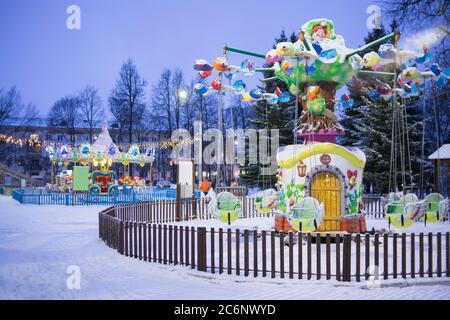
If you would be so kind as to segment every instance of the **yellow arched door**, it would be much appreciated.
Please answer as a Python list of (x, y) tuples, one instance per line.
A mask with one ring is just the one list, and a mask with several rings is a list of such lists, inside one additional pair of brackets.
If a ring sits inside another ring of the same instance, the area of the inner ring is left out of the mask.
[(318, 172), (313, 178), (311, 186), (311, 196), (316, 199), (321, 203), (324, 203), (324, 217), (322, 223), (319, 228), (319, 231), (340, 231), (341, 227), (340, 223), (341, 217), (341, 194), (342, 190), (340, 180), (334, 174), (327, 172)]

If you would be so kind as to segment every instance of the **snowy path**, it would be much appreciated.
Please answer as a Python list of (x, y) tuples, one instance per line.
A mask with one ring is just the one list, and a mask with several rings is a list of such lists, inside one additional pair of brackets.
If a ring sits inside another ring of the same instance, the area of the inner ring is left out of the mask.
[[(382, 282), (393, 285), (385, 288), (364, 289), (365, 284), (344, 284), (331, 281), (309, 281), (259, 279), (223, 275), (219, 276), (195, 271), (182, 267), (163, 266), (139, 261), (122, 256), (102, 243), (98, 238), (97, 213), (102, 207), (29, 206), (21, 205), (7, 197), (0, 196), (0, 299), (450, 299), (450, 281), (433, 279), (433, 283), (421, 281), (398, 281)], [(78, 265), (81, 271), (81, 290), (69, 290), (66, 285), (67, 276), (66, 270), (69, 265)]]

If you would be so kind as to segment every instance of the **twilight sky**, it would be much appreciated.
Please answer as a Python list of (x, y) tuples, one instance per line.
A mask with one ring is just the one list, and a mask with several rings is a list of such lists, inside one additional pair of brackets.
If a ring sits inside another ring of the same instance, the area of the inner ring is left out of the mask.
[[(274, 37), (284, 28), (288, 34), (299, 29), (305, 21), (315, 18), (328, 18), (334, 20), (337, 34), (344, 36), (348, 47), (360, 46), (368, 30), (366, 24), (369, 15), (365, 10), (376, 0), (353, 0), (349, 1), (323, 0), (314, 1), (294, 0), (275, 1), (247, 0), (208, 1), (204, 0), (166, 0), (162, 1), (138, 0), (0, 0), (0, 89), (16, 85), (22, 94), (25, 103), (32, 102), (36, 103), (44, 116), (58, 98), (70, 93), (76, 93), (89, 83), (98, 87), (105, 106), (110, 91), (114, 85), (122, 63), (129, 57), (133, 58), (141, 74), (149, 83), (146, 93), (148, 99), (152, 84), (157, 82), (164, 67), (180, 67), (188, 79), (193, 78), (192, 61), (197, 58), (213, 59), (221, 54), (223, 44), (264, 53), (272, 47)], [(81, 8), (81, 30), (70, 30), (66, 27), (67, 7), (74, 4)], [(237, 65), (244, 57), (230, 53), (230, 61)], [(264, 63), (255, 58), (256, 66)], [(382, 19), (387, 25), (388, 19)]]

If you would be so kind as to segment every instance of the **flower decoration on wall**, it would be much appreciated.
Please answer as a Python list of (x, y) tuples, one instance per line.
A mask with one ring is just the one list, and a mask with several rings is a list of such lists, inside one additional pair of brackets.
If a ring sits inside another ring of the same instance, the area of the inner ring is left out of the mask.
[(357, 170), (352, 171), (350, 170), (347, 171), (347, 176), (349, 180), (348, 185), (349, 183), (350, 189), (350, 190), (354, 188), (356, 186), (357, 180), (356, 182), (357, 176)]

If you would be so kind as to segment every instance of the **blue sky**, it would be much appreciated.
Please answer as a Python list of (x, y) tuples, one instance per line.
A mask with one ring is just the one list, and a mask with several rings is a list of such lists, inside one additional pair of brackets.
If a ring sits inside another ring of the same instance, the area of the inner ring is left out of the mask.
[[(142, 0), (0, 0), (0, 89), (16, 85), (22, 94), (24, 102), (35, 102), (44, 115), (58, 98), (70, 93), (76, 93), (89, 83), (98, 87), (105, 106), (107, 97), (114, 85), (122, 63), (129, 57), (134, 59), (142, 76), (149, 82), (146, 94), (150, 96), (151, 85), (157, 82), (161, 71), (166, 67), (180, 67), (189, 79), (195, 76), (192, 66), (193, 59), (204, 58), (211, 60), (220, 55), (223, 44), (264, 53), (270, 49), (274, 39), (284, 27), (287, 33), (298, 30), (303, 23), (310, 19), (327, 17), (335, 22), (336, 33), (344, 36), (348, 47), (356, 47), (361, 44), (368, 31), (366, 24), (368, 16), (366, 9), (374, 0), (333, 1), (329, 0), (315, 1), (287, 0), (282, 1), (232, 0), (225, 1), (177, 0), (154, 1)], [(74, 4), (81, 8), (81, 30), (70, 30), (66, 28), (67, 7)], [(237, 64), (242, 60), (242, 56), (230, 55), (232, 63)], [(255, 64), (261, 64), (255, 59)]]

